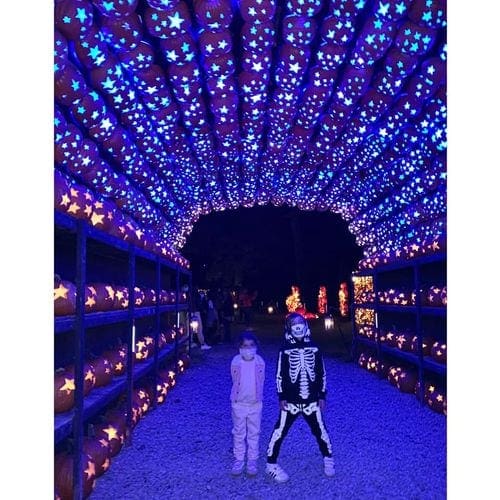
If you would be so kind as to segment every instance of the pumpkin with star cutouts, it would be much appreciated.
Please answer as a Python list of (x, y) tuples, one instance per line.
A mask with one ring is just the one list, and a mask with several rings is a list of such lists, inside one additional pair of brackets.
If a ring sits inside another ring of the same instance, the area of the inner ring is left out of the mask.
[(366, 369), (367, 367), (368, 359), (368, 355), (364, 353), (361, 353), (358, 359), (358, 365), (362, 368)]
[(106, 356), (100, 356), (93, 360), (92, 359), (91, 365), (93, 366), (95, 375), (95, 387), (101, 387), (107, 385), (112, 382), (113, 376), (113, 368), (110, 362)]
[(60, 279), (57, 275), (54, 280), (54, 316), (63, 316), (75, 314), (76, 306), (76, 286), (70, 281)]
[(55, 373), (54, 382), (54, 409), (55, 413), (62, 413), (71, 409), (74, 404), (74, 394), (76, 389), (75, 384), (74, 375), (70, 372), (64, 369), (60, 369)]
[(109, 311), (113, 309), (114, 305), (115, 295), (115, 291), (113, 285), (106, 284), (102, 283), (97, 283), (89, 283), (87, 286), (95, 291), (94, 297), (95, 301), (95, 311)]
[(393, 365), (394, 366), (390, 366), (388, 371), (387, 378), (390, 384), (394, 386), (397, 386), (399, 376), (403, 369), (401, 367)]
[(115, 349), (109, 350), (104, 351), (103, 356), (108, 359), (112, 369), (113, 376), (119, 376), (124, 375), (126, 370), (127, 356), (127, 347), (128, 346), (124, 345)]
[[(61, 452), (54, 457), (54, 485), (58, 492), (62, 500), (73, 500), (73, 483), (74, 455), (66, 452)], [(89, 497), (94, 489), (96, 476), (95, 463), (86, 453), (82, 453), (82, 492), (83, 498)]]
[(103, 439), (100, 440), (93, 437), (85, 436), (83, 442), (83, 452), (87, 454), (95, 464), (96, 477), (100, 477), (102, 475), (108, 470), (110, 465), (109, 450), (109, 443)]
[(431, 348), (431, 357), (436, 361), (442, 364), (446, 364), (447, 362), (447, 345), (446, 343), (435, 341)]
[(416, 384), (418, 379), (418, 375), (415, 371), (406, 369), (402, 369), (398, 376), (396, 385), (398, 389), (402, 392), (407, 393), (414, 393)]
[(116, 456), (120, 451), (124, 443), (125, 439), (125, 430), (123, 430), (112, 422), (107, 422), (103, 423), (95, 424), (94, 429), (95, 437), (100, 440), (102, 439), (108, 442), (109, 448), (108, 447), (110, 457)]

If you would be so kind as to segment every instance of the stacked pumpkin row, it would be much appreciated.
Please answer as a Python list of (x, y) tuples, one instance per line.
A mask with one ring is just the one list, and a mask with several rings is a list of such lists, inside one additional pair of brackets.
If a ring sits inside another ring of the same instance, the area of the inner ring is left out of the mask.
[[(92, 426), (93, 430), (92, 435), (84, 438), (82, 454), (83, 469), (82, 480), (83, 498), (87, 498), (92, 492), (95, 486), (96, 479), (109, 469), (112, 460), (121, 450), (125, 442), (127, 433), (126, 416), (126, 401), (123, 397), (116, 407), (109, 410), (100, 418), (100, 422)], [(74, 453), (67, 451), (58, 453), (55, 457), (54, 471), (55, 498), (62, 500), (73, 500), (73, 469)], [(184, 372), (189, 366), (190, 360), (188, 353), (182, 353), (177, 361), (172, 363), (166, 368), (159, 371), (156, 387), (156, 403), (161, 404), (165, 402), (168, 392), (175, 386), (177, 375)], [(152, 407), (154, 396), (154, 383), (150, 383), (141, 387), (134, 389), (132, 400), (132, 429), (136, 426), (139, 421)]]
[[(129, 303), (129, 293), (128, 286), (124, 286), (99, 283), (90, 283), (85, 286), (84, 304), (86, 313), (128, 309)], [(183, 292), (177, 294), (175, 290), (161, 290), (158, 298), (156, 291), (150, 288), (134, 286), (134, 305), (137, 307), (148, 307), (155, 306), (158, 300), (161, 305), (175, 304), (177, 301), (182, 304), (187, 302), (187, 294)], [(54, 283), (54, 312), (55, 316), (75, 315), (76, 307), (76, 287), (74, 283), (56, 277)]]
[(386, 253), (369, 257), (361, 260), (358, 265), (360, 270), (367, 269), (373, 269), (381, 266), (399, 262), (402, 260), (411, 260), (418, 257), (440, 253), (446, 249), (446, 235), (442, 235), (438, 237), (426, 240), (420, 243), (415, 243), (410, 245), (404, 246), (400, 249)]
[[(89, 361), (84, 364), (84, 396), (88, 395), (92, 389), (105, 386), (111, 383), (115, 376), (121, 376), (126, 373), (127, 359), (127, 346), (123, 345), (117, 348), (108, 350), (101, 355)], [(68, 411), (74, 406), (75, 384), (75, 378), (74, 365), (56, 370), (54, 380), (54, 413), (62, 413)], [(154, 338), (150, 336), (142, 336), (136, 340), (134, 356), (137, 362), (143, 362), (154, 355), (155, 343)], [(161, 332), (159, 336), (158, 349), (162, 349), (175, 341), (176, 329), (172, 328), (165, 332)], [(182, 328), (177, 335), (182, 336)]]
[[(78, 219), (84, 220), (91, 226), (127, 242), (168, 259), (177, 264), (187, 269), (190, 267), (190, 263), (173, 248), (166, 245), (164, 241), (159, 241), (156, 232), (152, 229), (148, 229), (138, 223), (133, 217), (122, 210), (113, 202), (109, 199), (100, 199), (89, 189), (83, 185), (71, 181), (55, 168), (54, 173), (54, 206), (56, 210)], [(56, 143), (56, 160), (57, 162), (58, 147)], [(108, 182), (114, 186), (112, 177)]]
[[(383, 329), (377, 330), (377, 328), (370, 326), (361, 326), (358, 330), (359, 335), (374, 341), (380, 340), (380, 343), (392, 348), (396, 348), (402, 351), (418, 354), (418, 338), (414, 333), (408, 332), (399, 332), (395, 330), (387, 330)], [(437, 341), (433, 338), (424, 336), (422, 339), (422, 348), (423, 356), (429, 356), (434, 360), (442, 364), (446, 364), (447, 360), (447, 343)]]
[[(381, 304), (405, 306), (410, 305), (415, 305), (416, 301), (416, 290), (397, 290), (392, 288), (388, 290), (382, 290), (377, 293), (378, 300)], [(446, 285), (442, 286), (433, 285), (420, 291), (421, 303), (423, 306), (442, 307), (447, 305), (447, 289)]]
[[(398, 365), (394, 365), (379, 359), (375, 356), (361, 353), (358, 359), (358, 365), (382, 379), (386, 378), (390, 384), (396, 387), (403, 393), (415, 394), (418, 399), (420, 399), (420, 385), (418, 381), (418, 375), (415, 370), (406, 368)], [(447, 415), (447, 403), (446, 394), (443, 388), (429, 381), (424, 381), (424, 401), (433, 411)]]

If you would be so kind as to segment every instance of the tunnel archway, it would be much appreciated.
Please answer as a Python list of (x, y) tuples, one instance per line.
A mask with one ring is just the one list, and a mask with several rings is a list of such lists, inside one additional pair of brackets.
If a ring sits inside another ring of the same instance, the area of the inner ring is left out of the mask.
[[(426, 0), (376, 2), (345, 0), (307, 2), (262, 0), (256, 8), (253, 1), (143, 0), (116, 2), (61, 0), (55, 4), (55, 144), (56, 186), (82, 186), (87, 196), (118, 213), (151, 247), (184, 263), (179, 253), (199, 216), (215, 211), (268, 204), (293, 206), (306, 210), (328, 210), (341, 215), (367, 256), (396, 251), (403, 246), (442, 236), (446, 231), (446, 8), (444, 0)], [(85, 211), (84, 203), (56, 199), (56, 207), (64, 211)]]

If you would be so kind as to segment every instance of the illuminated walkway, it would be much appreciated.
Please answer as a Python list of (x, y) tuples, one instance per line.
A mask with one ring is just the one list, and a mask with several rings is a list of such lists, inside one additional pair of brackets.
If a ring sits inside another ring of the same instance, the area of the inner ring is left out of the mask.
[[(290, 475), (290, 482), (277, 485), (265, 477), (265, 451), (277, 414), (277, 399), (274, 388), (274, 375), (279, 339), (266, 334), (265, 325), (256, 325), (256, 331), (262, 342), (260, 351), (267, 363), (259, 468), (259, 475), (253, 479), (231, 476), (232, 444), (229, 395), (230, 387), (229, 364), (237, 348), (220, 344), (209, 351), (194, 350), (192, 366), (178, 378), (178, 384), (169, 394), (166, 402), (143, 418), (134, 430), (132, 445), (123, 449), (113, 460), (110, 468), (97, 482), (92, 499), (126, 500), (209, 499), (289, 499), (293, 496), (310, 499), (445, 499), (446, 483), (446, 418), (419, 404), (414, 396), (401, 393), (386, 381), (378, 379), (341, 356), (325, 355), (329, 394), (325, 419), (333, 445), (337, 475), (329, 480), (323, 475), (321, 457), (317, 446), (304, 421), (299, 418), (282, 445), (279, 462)], [(312, 327), (313, 338), (325, 335)]]

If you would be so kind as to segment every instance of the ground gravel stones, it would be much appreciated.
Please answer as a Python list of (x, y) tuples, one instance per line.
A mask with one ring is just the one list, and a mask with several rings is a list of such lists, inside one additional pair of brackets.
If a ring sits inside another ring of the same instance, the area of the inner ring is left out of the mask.
[(325, 362), (328, 384), (327, 408), (324, 416), (333, 446), (336, 475), (328, 479), (323, 472), (323, 461), (316, 443), (304, 420), (299, 418), (290, 431), (281, 448), (279, 463), (290, 476), (288, 483), (276, 484), (265, 476), (265, 452), (278, 412), (274, 377), (280, 338), (255, 331), (261, 340), (259, 352), (266, 361), (266, 377), (261, 434), (261, 456), (258, 462), (259, 471), (256, 477), (231, 476), (232, 456), (231, 418), (229, 396), (231, 384), (229, 367), (232, 358), (237, 352), (237, 345), (216, 345), (209, 351), (193, 350), (191, 365), (185, 373), (178, 376), (176, 385), (169, 393), (165, 403), (148, 413), (134, 429), (131, 446), (127, 446), (112, 460), (110, 469), (98, 480), (91, 498), (104, 500), (231, 499), (261, 500), (298, 498), (307, 499), (402, 499), (446, 499), (446, 417), (420, 405), (415, 396), (401, 393), (388, 383), (359, 368), (357, 364), (325, 352)]

